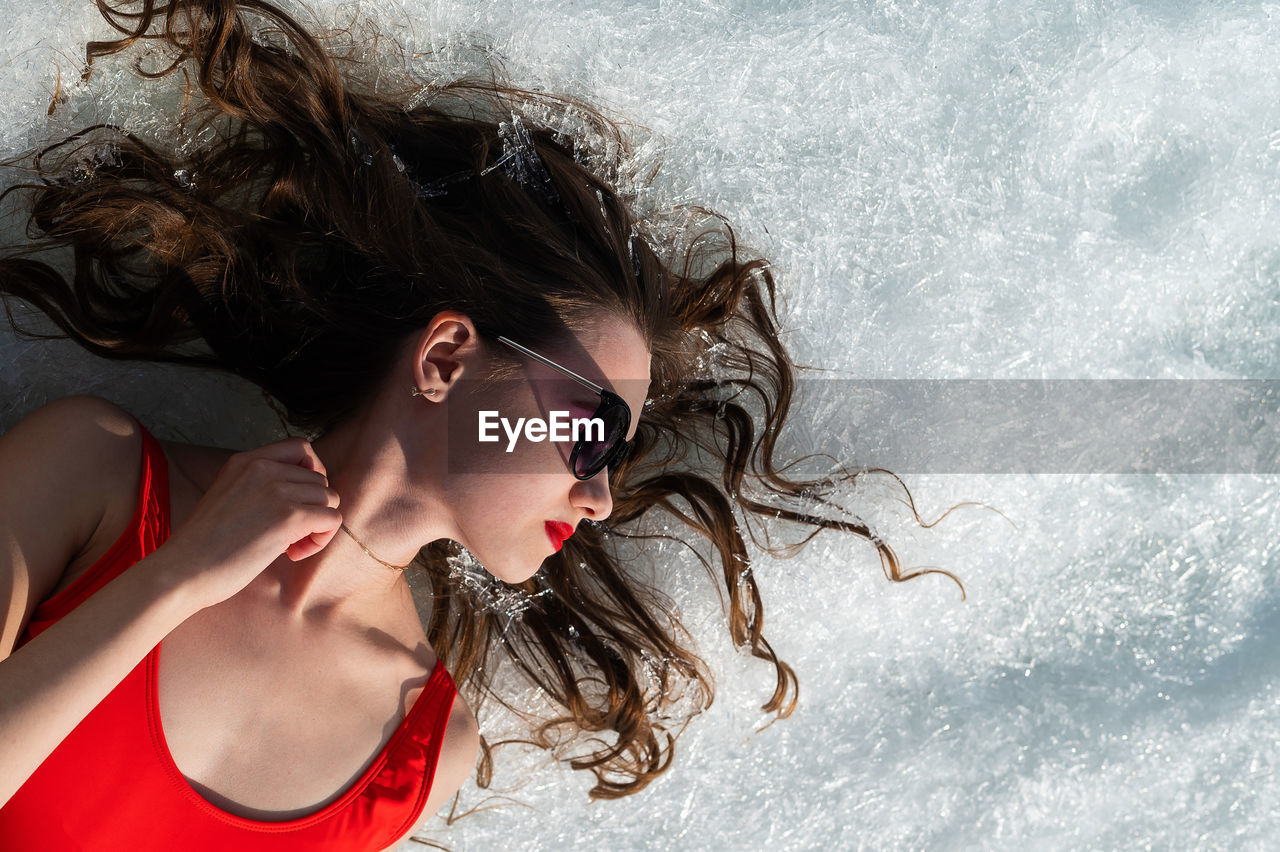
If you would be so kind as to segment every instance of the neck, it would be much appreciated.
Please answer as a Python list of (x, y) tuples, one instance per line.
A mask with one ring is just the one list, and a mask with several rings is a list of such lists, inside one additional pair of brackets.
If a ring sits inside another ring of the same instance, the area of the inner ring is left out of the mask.
[(283, 555), (263, 574), (270, 590), (288, 610), (300, 616), (310, 613), (344, 611), (356, 620), (374, 621), (390, 600), (401, 600), (409, 596), (403, 571), (391, 570), (385, 563), (397, 566), (409, 565), (423, 545), (447, 535), (423, 520), (442, 516), (437, 507), (417, 489), (406, 488), (407, 460), (392, 428), (371, 428), (372, 423), (388, 423), (376, 408), (364, 416), (358, 416), (311, 442), (324, 467), (331, 487), (338, 492), (343, 523), (352, 531), (350, 535), (337, 527), (323, 550), (311, 557), (294, 563)]
[(351, 532), (345, 522), (340, 525), (341, 530), (355, 541), (368, 556), (391, 570), (402, 571), (407, 569), (410, 565), (394, 565), (381, 559), (374, 554)]

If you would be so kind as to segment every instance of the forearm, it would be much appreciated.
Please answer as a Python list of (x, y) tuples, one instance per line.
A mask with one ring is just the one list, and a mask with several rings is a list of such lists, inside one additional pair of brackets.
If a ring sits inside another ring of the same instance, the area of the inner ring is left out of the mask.
[(171, 578), (174, 573), (164, 569), (172, 555), (161, 548), (121, 573), (76, 608), (0, 662), (0, 806), (4, 805), (76, 726), (170, 632), (199, 609)]

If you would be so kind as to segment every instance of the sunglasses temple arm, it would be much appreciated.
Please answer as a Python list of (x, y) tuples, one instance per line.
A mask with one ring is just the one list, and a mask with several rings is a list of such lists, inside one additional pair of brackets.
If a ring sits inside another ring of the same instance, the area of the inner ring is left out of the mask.
[(605, 389), (597, 384), (522, 346), (500, 335), (498, 340), (551, 367), (589, 387), (597, 393), (602, 393)]

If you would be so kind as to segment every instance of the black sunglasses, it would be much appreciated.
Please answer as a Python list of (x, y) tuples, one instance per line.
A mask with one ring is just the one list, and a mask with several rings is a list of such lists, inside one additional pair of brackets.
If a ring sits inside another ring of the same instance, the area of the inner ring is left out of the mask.
[(580, 439), (574, 443), (570, 459), (570, 466), (578, 480), (588, 480), (607, 467), (615, 467), (625, 460), (634, 445), (634, 441), (625, 440), (631, 421), (631, 412), (625, 400), (612, 391), (586, 379), (562, 366), (503, 336), (498, 336), (499, 341), (553, 368), (593, 390), (600, 396), (600, 403), (592, 416), (601, 420), (604, 426), (604, 436), (602, 440)]

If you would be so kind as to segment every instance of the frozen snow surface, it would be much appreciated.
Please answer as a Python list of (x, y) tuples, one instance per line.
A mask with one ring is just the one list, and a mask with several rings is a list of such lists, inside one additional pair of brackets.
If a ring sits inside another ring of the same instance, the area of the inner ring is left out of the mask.
[[(341, 3), (313, 0), (314, 21), (342, 24), (364, 15), (421, 52), (481, 38), (503, 54), (517, 82), (586, 96), (654, 133), (664, 164), (656, 190), (669, 202), (701, 202), (727, 215), (744, 242), (772, 260), (783, 292), (783, 327), (794, 357), (846, 379), (1280, 379), (1280, 4), (1229, 2), (874, 2), (863, 0), (417, 0)], [(673, 566), (670, 589), (717, 677), (717, 700), (680, 738), (673, 767), (638, 796), (587, 805), (588, 775), (546, 764), (540, 754), (501, 749), (492, 790), (463, 786), (460, 808), (499, 803), (450, 827), (435, 819), (421, 835), (457, 850), (1260, 849), (1273, 845), (1280, 806), (1280, 593), (1277, 588), (1275, 465), (1239, 475), (1150, 473), (903, 474), (926, 522), (963, 500), (977, 502), (922, 530), (883, 476), (848, 491), (845, 502), (913, 566), (938, 565), (962, 576), (969, 599), (939, 575), (890, 585), (869, 543), (825, 532), (794, 560), (758, 559), (767, 640), (798, 672), (801, 702), (793, 716), (762, 730), (771, 669), (730, 647), (716, 599), (696, 563)], [(96, 392), (127, 405), (163, 435), (246, 447), (251, 435), (274, 440), (258, 395), (229, 382), (89, 359), (69, 345), (19, 344), (3, 337), (6, 424), (47, 397)], [(7, 155), (43, 137), (57, 68), (72, 87), (86, 40), (110, 34), (89, 0), (7, 5), (0, 15), (0, 146)], [(852, 434), (832, 445), (824, 425), (850, 406), (839, 385), (806, 378), (788, 451), (835, 447), (852, 466), (876, 436)], [(126, 80), (97, 106), (104, 116), (141, 115), (144, 88)], [(155, 392), (157, 376), (181, 394)]]

